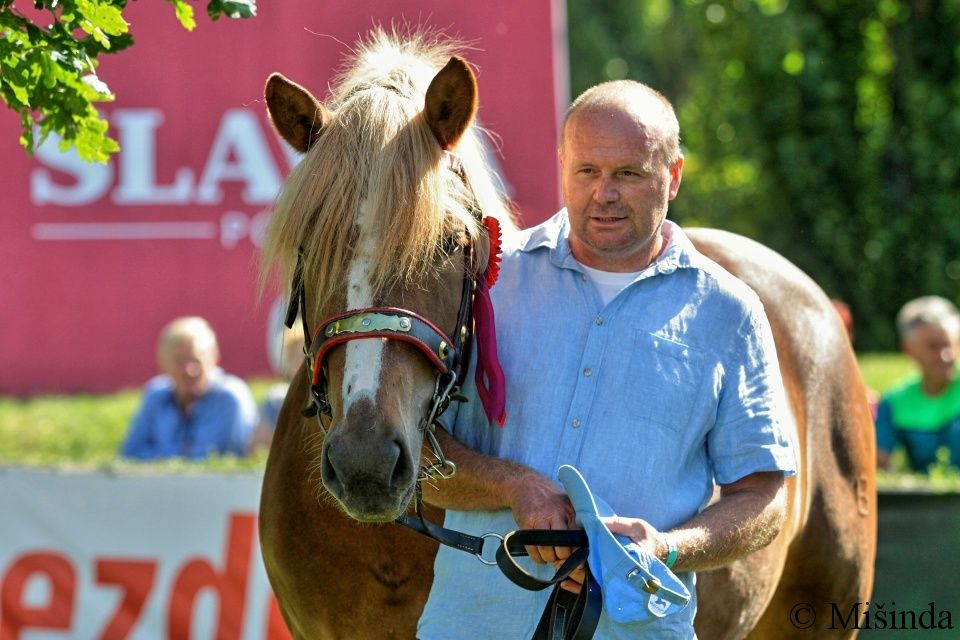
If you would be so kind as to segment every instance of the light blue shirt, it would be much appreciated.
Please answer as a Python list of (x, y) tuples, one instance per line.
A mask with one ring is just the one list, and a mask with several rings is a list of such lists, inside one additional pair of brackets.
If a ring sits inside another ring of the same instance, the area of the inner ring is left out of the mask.
[(232, 453), (239, 456), (245, 455), (257, 418), (257, 406), (248, 387), (244, 381), (217, 368), (212, 372), (209, 390), (195, 402), (186, 416), (182, 413), (175, 399), (172, 380), (166, 375), (156, 376), (145, 385), (141, 404), (131, 424), (129, 432), (120, 452), (123, 457), (142, 459), (177, 457), (201, 459), (211, 454)]
[[(492, 293), (497, 315), (498, 351), (507, 380), (507, 420), (502, 429), (488, 422), (475, 398), (459, 408), (451, 433), (476, 451), (522, 463), (555, 480), (560, 464), (576, 465), (591, 486), (619, 515), (642, 517), (662, 531), (688, 521), (708, 504), (715, 483), (728, 484), (757, 471), (795, 472), (795, 452), (781, 425), (788, 413), (770, 327), (755, 292), (697, 251), (677, 225), (665, 221), (666, 249), (606, 306), (570, 250), (565, 209), (549, 220), (525, 232), (518, 250), (504, 256), (500, 278)], [(421, 640), (525, 639), (533, 634), (549, 593), (525, 591), (469, 554), (441, 546), (435, 564), (435, 578), (417, 633)], [(517, 529), (509, 510), (497, 511), (447, 511), (445, 526), (477, 535)], [(643, 638), (692, 638), (696, 599), (682, 612), (646, 627)], [(595, 639), (604, 640), (626, 636), (603, 614)], [(683, 572), (681, 578), (694, 595), (695, 575)], [(530, 564), (545, 578), (554, 569)]]

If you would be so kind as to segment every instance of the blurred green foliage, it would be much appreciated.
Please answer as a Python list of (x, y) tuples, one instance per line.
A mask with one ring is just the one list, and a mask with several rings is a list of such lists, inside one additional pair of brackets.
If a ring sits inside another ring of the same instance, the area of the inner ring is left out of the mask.
[(598, 82), (625, 77), (645, 82), (663, 92), (677, 106), (686, 157), (684, 185), (670, 215), (682, 224), (711, 226), (742, 233), (778, 250), (814, 278), (830, 295), (845, 300), (853, 310), (858, 350), (891, 350), (897, 347), (893, 319), (901, 304), (918, 295), (939, 294), (958, 302), (960, 293), (960, 0), (813, 0), (804, 3), (785, 0), (646, 0), (568, 0), (572, 94)]
[[(84, 160), (104, 162), (119, 149), (117, 142), (107, 136), (108, 124), (97, 112), (95, 103), (114, 100), (113, 92), (96, 76), (99, 55), (120, 52), (134, 43), (123, 15), (128, 0), (33, 0), (34, 13), (30, 16), (14, 7), (14, 0), (0, 0), (0, 96), (9, 107), (20, 115), (22, 133), (19, 141), (30, 154), (52, 131), (60, 136), (62, 150), (73, 146)], [(224, 15), (230, 18), (249, 18), (256, 14), (256, 0), (207, 0), (207, 14), (215, 20)], [(196, 25), (193, 8), (186, 0), (166, 0), (173, 6), (175, 17), (185, 29), (192, 30)], [(42, 23), (36, 19), (37, 12), (44, 17)]]

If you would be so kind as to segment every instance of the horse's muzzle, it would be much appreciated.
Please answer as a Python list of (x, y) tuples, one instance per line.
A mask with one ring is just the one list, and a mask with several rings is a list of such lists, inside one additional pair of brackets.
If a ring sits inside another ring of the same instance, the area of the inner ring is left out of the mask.
[(390, 522), (406, 510), (414, 494), (418, 470), (417, 461), (399, 429), (379, 426), (341, 424), (330, 431), (325, 440), (322, 453), (321, 476), (325, 487), (338, 501), (349, 516), (360, 521), (373, 522)]

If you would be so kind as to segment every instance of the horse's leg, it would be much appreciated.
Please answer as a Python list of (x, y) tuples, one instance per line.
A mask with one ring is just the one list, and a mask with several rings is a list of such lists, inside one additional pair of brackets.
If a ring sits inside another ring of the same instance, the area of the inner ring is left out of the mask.
[(311, 444), (318, 444), (314, 419), (302, 420), (298, 412), (306, 403), (306, 382), (299, 376), (281, 414), (274, 436), (265, 473), (260, 512), (260, 534), (265, 566), (284, 618), (294, 638), (308, 640), (411, 640), (432, 580), (432, 562), (437, 546), (426, 538), (397, 525), (362, 525), (348, 518), (335, 506), (332, 497), (320, 492), (319, 475), (313, 472), (315, 458)]
[(843, 625), (855, 604), (868, 602), (872, 588), (876, 542), (876, 491), (874, 479), (874, 434), (865, 393), (853, 354), (845, 348), (818, 372), (823, 383), (808, 386), (807, 452), (809, 457), (804, 466), (810, 482), (809, 509), (805, 525), (791, 545), (783, 579), (766, 613), (750, 638), (854, 638), (857, 630)]

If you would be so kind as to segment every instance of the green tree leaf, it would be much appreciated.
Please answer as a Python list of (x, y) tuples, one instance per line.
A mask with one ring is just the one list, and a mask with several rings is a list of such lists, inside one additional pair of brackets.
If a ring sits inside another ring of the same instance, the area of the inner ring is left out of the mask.
[(256, 0), (209, 0), (207, 7), (207, 12), (211, 19), (216, 20), (222, 15), (232, 19), (245, 18), (250, 18), (256, 16)]
[[(123, 15), (128, 0), (33, 0), (34, 9), (48, 12), (49, 17), (34, 23), (13, 8), (13, 0), (0, 0), (0, 95), (9, 108), (20, 116), (21, 126), (20, 142), (29, 154), (52, 133), (59, 137), (61, 149), (74, 147), (83, 160), (104, 162), (119, 149), (117, 142), (107, 135), (109, 124), (98, 113), (95, 104), (114, 100), (113, 92), (95, 75), (100, 54), (114, 54), (134, 44)], [(213, 0), (207, 10), (214, 19), (222, 14), (234, 18), (253, 17), (256, 12), (255, 0)], [(195, 28), (194, 9), (184, 0), (166, 0), (173, 4), (177, 20), (188, 30)]]
[(188, 31), (193, 31), (196, 25), (193, 7), (184, 0), (166, 0), (174, 6), (176, 16), (181, 25)]

